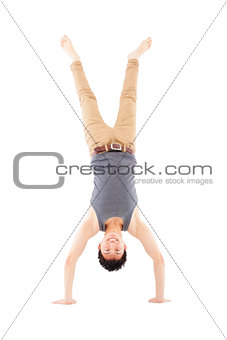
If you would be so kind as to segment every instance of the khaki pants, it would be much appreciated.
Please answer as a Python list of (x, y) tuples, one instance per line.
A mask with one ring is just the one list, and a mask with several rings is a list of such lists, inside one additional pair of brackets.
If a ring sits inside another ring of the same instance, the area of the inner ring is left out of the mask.
[(136, 110), (137, 88), (137, 83), (139, 64), (138, 59), (128, 59), (127, 67), (125, 73), (125, 77), (120, 99), (119, 111), (117, 117), (114, 127), (111, 127), (106, 124), (100, 114), (98, 107), (96, 98), (89, 85), (85, 75), (81, 61), (74, 61), (70, 66), (73, 76), (82, 111), (82, 118), (84, 126), (85, 139), (89, 149), (90, 155), (96, 147), (105, 145), (107, 151), (107, 144), (116, 143), (121, 144), (124, 148), (124, 152), (126, 146), (129, 147), (135, 151), (136, 123)]

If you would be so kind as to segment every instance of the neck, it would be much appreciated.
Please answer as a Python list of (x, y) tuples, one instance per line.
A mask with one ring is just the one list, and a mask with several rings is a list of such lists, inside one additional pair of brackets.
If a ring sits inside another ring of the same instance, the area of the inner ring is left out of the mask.
[(115, 232), (119, 234), (119, 235), (123, 235), (121, 233), (122, 228), (122, 224), (120, 223), (118, 222), (120, 221), (111, 220), (107, 222), (106, 225), (106, 233)]

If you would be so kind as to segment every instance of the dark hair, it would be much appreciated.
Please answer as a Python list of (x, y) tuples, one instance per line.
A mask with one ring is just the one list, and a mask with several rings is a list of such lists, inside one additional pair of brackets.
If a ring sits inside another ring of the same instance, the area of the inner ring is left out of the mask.
[(99, 251), (98, 251), (98, 256), (99, 262), (106, 270), (111, 271), (116, 271), (122, 268), (122, 266), (124, 266), (127, 259), (126, 249), (120, 259), (121, 260), (106, 260), (103, 256), (100, 249)]

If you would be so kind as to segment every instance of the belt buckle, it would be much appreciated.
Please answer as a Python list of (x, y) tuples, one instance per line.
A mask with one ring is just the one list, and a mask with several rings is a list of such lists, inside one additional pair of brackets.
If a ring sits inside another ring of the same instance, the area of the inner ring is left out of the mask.
[[(120, 144), (116, 143), (111, 143), (111, 145), (110, 145), (112, 150), (121, 150), (121, 146), (122, 147)], [(120, 147), (118, 148), (114, 147), (113, 145), (117, 145)]]

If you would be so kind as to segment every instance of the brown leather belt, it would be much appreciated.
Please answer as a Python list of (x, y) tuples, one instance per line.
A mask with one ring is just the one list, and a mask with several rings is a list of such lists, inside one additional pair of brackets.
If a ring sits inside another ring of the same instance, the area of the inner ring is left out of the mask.
[[(117, 143), (113, 143), (111, 144), (107, 144), (108, 151), (124, 151), (124, 146)], [(107, 152), (105, 145), (97, 147), (96, 147), (93, 152), (92, 155), (102, 152)], [(126, 145), (125, 149), (125, 153), (126, 152), (133, 154), (134, 152), (134, 150), (129, 148)]]

